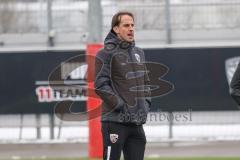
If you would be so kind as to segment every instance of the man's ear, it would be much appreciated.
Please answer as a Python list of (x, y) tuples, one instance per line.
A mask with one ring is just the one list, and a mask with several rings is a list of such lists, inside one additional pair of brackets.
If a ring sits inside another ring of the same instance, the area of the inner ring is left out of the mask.
[(114, 32), (117, 34), (119, 33), (119, 31), (118, 26), (114, 26), (116, 27), (113, 27)]

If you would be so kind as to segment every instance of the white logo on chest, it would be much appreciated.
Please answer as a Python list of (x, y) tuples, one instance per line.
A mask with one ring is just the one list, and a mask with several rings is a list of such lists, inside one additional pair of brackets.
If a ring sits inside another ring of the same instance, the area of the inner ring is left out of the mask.
[(137, 61), (138, 62), (140, 62), (140, 55), (136, 53), (134, 54)]

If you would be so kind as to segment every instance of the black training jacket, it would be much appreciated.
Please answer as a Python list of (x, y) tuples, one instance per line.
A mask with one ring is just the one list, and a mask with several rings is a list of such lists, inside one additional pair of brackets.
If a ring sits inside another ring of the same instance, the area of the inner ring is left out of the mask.
[(144, 63), (145, 60), (144, 53), (140, 48), (136, 47), (134, 42), (132, 43), (127, 42), (119, 40), (114, 32), (110, 31), (106, 38), (104, 42), (104, 48), (98, 52), (96, 56), (95, 67), (95, 91), (100, 97), (103, 101), (102, 106), (102, 115), (101, 120), (103, 121), (125, 123), (131, 123), (135, 124), (140, 125), (146, 122), (147, 114), (150, 108), (151, 103), (149, 83), (150, 83), (149, 78), (147, 74), (146, 66)]

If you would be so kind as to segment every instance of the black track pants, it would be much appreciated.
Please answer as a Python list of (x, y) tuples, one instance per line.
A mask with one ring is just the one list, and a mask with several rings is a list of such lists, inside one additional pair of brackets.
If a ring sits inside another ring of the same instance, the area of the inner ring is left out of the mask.
[(126, 124), (117, 123), (109, 122), (102, 122), (102, 126), (103, 146), (104, 151), (103, 152), (103, 160), (119, 160), (121, 156), (121, 151), (123, 151), (124, 159), (125, 160), (142, 160), (144, 159), (144, 155), (146, 140), (145, 133), (143, 129), (142, 125), (137, 126), (139, 125), (130, 124), (132, 125)]

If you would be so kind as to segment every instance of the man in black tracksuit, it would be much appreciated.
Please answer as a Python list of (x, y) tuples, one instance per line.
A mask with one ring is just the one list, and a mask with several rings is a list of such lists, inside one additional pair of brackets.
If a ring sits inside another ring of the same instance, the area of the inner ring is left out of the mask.
[(231, 81), (230, 88), (231, 86), (230, 92), (231, 90), (231, 95), (235, 101), (236, 101), (239, 106), (240, 106), (240, 63), (239, 63), (235, 72)]
[(145, 61), (144, 52), (139, 48), (135, 47), (134, 38), (134, 18), (131, 12), (119, 12), (112, 17), (112, 28), (104, 42), (104, 49), (100, 50), (96, 57), (95, 68), (96, 73), (95, 86), (95, 91), (103, 101), (102, 106), (102, 115), (101, 119), (102, 123), (102, 132), (104, 147), (103, 156), (105, 160), (119, 160), (121, 155), (121, 151), (123, 151), (124, 157), (125, 160), (143, 160), (144, 158), (146, 139), (142, 124), (146, 123), (147, 114), (151, 104), (149, 83), (149, 79), (144, 61)]

